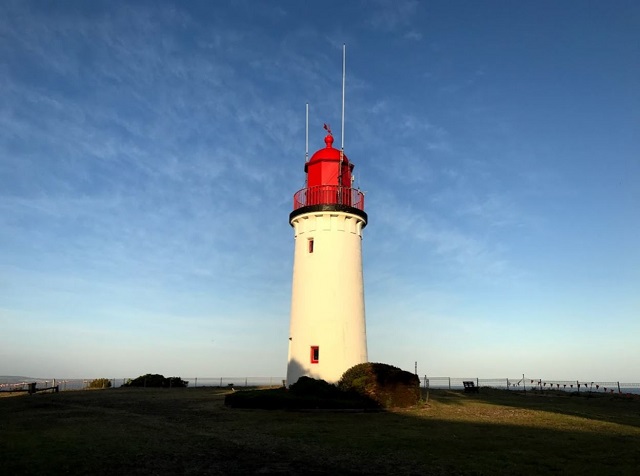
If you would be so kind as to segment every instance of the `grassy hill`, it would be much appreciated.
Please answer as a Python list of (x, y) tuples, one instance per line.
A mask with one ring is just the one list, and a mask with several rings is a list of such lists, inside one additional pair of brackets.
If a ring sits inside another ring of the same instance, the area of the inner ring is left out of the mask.
[(310, 411), (293, 412), (231, 409), (223, 405), (225, 390), (206, 388), (168, 389), (119, 388), (106, 390), (66, 392), (0, 399), (0, 446), (5, 474), (159, 474), (375, 474), (480, 475), (561, 473), (574, 474), (636, 474), (640, 463), (640, 399), (636, 397), (551, 395), (482, 389), (479, 395), (452, 391), (431, 391), (428, 403), (406, 410), (375, 413)]

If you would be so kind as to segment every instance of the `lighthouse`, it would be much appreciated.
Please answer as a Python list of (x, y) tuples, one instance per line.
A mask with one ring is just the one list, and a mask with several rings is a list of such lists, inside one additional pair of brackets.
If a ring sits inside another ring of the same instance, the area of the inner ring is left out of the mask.
[(352, 188), (352, 173), (354, 166), (343, 152), (333, 147), (334, 138), (329, 127), (325, 126), (328, 133), (324, 139), (325, 147), (314, 153), (309, 161), (305, 163), (306, 187), (295, 193), (289, 220), (294, 232), (294, 257), (288, 359), (287, 385), (294, 384), (302, 376), (325, 380), (331, 383), (337, 382), (345, 371), (357, 364), (367, 362), (367, 351), (362, 263), (362, 233), (368, 218), (364, 210), (364, 194), (358, 189)]

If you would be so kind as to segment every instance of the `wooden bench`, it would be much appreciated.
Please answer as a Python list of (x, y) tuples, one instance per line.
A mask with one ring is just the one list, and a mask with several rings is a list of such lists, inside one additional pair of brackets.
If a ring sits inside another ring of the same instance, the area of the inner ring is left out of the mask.
[(463, 384), (465, 393), (479, 393), (479, 387), (477, 387), (473, 381), (463, 381)]

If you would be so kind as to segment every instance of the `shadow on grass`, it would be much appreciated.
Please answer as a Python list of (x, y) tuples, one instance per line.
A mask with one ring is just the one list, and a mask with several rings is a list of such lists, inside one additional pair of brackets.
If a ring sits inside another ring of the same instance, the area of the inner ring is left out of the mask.
[(343, 393), (336, 395), (324, 396), (326, 395), (297, 394), (292, 391), (282, 388), (277, 389), (241, 391), (225, 396), (225, 405), (234, 408), (273, 410), (307, 410), (311, 409), (326, 410), (349, 410), (376, 411), (380, 410), (380, 405), (373, 400), (357, 395)]
[(431, 390), (429, 394), (437, 396), (439, 402), (446, 405), (462, 405), (471, 400), (483, 402), (492, 405), (499, 405), (535, 411), (549, 412), (593, 420), (640, 427), (640, 395), (626, 395), (567, 392), (557, 391), (523, 391), (501, 390), (483, 387), (478, 393), (466, 393), (462, 391), (442, 390)]
[(482, 389), (479, 395), (431, 392), (429, 404), (406, 410), (380, 413), (308, 413), (231, 409), (223, 405), (224, 391), (204, 388), (191, 389), (117, 389), (92, 392), (71, 392), (0, 400), (0, 452), (4, 455), (3, 472), (22, 475), (49, 474), (231, 474), (347, 474), (499, 475), (549, 472), (580, 474), (635, 474), (640, 463), (640, 428), (618, 423), (611, 413), (608, 420), (590, 414), (577, 421), (569, 406), (548, 418), (549, 409), (533, 398), (489, 393)]

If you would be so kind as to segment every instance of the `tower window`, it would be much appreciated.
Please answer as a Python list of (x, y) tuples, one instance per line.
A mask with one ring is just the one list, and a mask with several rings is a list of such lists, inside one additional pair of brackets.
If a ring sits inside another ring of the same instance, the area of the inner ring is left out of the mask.
[(319, 363), (319, 346), (311, 346), (310, 358), (310, 362), (313, 364), (315, 363)]
[(314, 242), (313, 238), (312, 238), (308, 240), (308, 251), (309, 253), (313, 253), (314, 249)]

